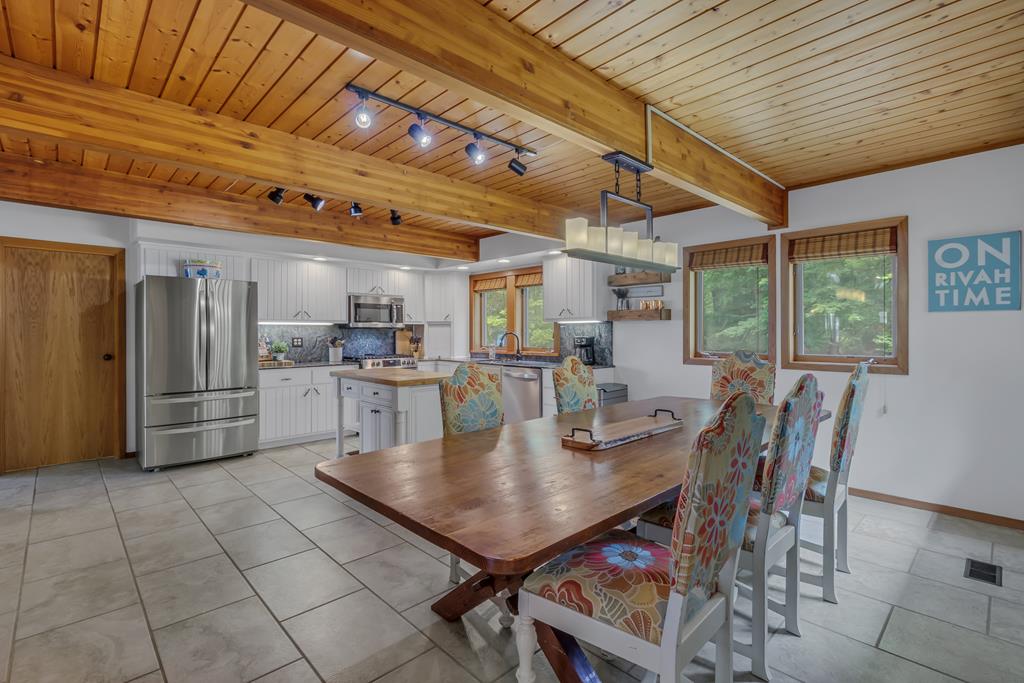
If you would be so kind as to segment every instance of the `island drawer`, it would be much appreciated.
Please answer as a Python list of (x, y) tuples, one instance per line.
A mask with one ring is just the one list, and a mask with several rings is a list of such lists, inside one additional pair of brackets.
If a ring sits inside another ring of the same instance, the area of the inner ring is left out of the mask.
[(340, 394), (343, 396), (356, 399), (360, 398), (361, 392), (361, 384), (354, 380), (343, 378), (339, 378), (340, 382)]
[(362, 385), (362, 398), (374, 402), (389, 404), (393, 402), (395, 389), (374, 383), (366, 383)]

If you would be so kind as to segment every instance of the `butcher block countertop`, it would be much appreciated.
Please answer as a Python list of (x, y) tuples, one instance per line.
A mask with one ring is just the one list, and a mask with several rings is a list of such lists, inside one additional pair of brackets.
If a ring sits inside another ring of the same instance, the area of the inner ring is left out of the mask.
[(436, 384), (443, 379), (450, 377), (450, 373), (430, 372), (404, 368), (377, 368), (373, 369), (341, 369), (330, 372), (331, 376), (347, 379), (398, 387), (417, 386), (421, 385)]

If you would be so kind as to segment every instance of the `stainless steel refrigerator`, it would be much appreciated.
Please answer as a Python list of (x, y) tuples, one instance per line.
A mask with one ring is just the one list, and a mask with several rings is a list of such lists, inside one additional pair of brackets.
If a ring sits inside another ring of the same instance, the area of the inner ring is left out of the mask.
[(149, 276), (136, 285), (137, 449), (140, 466), (149, 469), (252, 452), (257, 449), (258, 435), (257, 286), (254, 282)]

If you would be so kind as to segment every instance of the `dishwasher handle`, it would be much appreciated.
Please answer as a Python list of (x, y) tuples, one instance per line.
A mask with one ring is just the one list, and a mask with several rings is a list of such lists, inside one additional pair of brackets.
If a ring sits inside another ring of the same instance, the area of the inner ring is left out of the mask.
[(524, 373), (506, 372), (502, 375), (509, 378), (526, 381), (537, 381), (540, 379), (539, 375), (534, 374), (530, 373)]

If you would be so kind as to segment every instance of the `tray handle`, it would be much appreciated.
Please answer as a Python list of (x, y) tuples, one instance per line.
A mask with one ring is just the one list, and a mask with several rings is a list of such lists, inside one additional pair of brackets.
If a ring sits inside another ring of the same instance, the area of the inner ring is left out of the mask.
[(589, 438), (592, 443), (596, 443), (593, 433), (591, 429), (577, 427), (573, 427), (569, 436), (569, 438), (575, 440), (577, 432), (584, 432), (588, 434)]
[(659, 413), (666, 413), (671, 416), (672, 419), (677, 421), (681, 420), (674, 414), (674, 410), (658, 408), (654, 410), (653, 414), (652, 414), (647, 417), (657, 418)]

